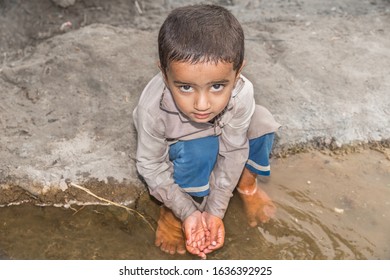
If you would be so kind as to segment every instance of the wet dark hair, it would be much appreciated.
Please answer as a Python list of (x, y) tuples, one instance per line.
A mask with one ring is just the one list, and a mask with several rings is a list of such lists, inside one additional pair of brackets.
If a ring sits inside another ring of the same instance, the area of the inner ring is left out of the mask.
[(226, 9), (220, 6), (212, 5), (193, 5), (174, 9), (167, 17), (160, 29), (158, 39), (158, 46), (161, 69), (165, 74), (170, 62), (175, 61), (189, 62), (194, 64), (200, 62), (224, 62), (233, 63), (233, 69), (237, 70), (241, 68), (244, 58), (244, 32), (238, 20)]

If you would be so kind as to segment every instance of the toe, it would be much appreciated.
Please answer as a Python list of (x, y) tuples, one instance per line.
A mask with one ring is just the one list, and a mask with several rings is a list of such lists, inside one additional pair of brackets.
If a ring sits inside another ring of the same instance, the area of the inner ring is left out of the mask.
[(251, 227), (253, 227), (257, 225), (256, 216), (257, 216), (256, 213), (256, 209), (252, 208), (251, 209), (249, 208), (248, 210), (248, 207), (246, 212), (248, 223)]
[(250, 227), (256, 227), (257, 225), (257, 221), (255, 220), (250, 220), (252, 221), (248, 221)]
[(266, 205), (261, 209), (259, 209), (258, 214), (257, 216), (260, 222), (265, 223), (269, 222), (269, 220), (275, 216), (276, 208), (275, 206), (271, 205)]
[(186, 253), (186, 249), (184, 247), (180, 246), (178, 246), (177, 251), (178, 254), (183, 255)]
[(162, 244), (163, 243), (161, 239), (157, 237), (156, 236), (155, 242), (155, 246), (160, 247)]
[(174, 255), (176, 253), (176, 249), (174, 245), (170, 245), (168, 249), (169, 254)]

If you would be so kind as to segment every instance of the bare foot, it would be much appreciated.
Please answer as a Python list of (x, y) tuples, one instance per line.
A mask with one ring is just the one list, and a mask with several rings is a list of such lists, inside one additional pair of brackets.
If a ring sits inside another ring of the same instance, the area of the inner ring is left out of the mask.
[(243, 201), (247, 216), (249, 225), (252, 227), (256, 226), (258, 221), (265, 223), (269, 221), (274, 215), (276, 211), (276, 206), (272, 202), (268, 195), (257, 185), (257, 175), (246, 168), (244, 168), (238, 184), (237, 190), (239, 193)]
[(186, 253), (184, 236), (182, 231), (181, 222), (173, 213), (171, 210), (163, 206), (160, 211), (160, 216), (156, 233), (155, 245), (159, 247), (163, 251), (170, 254), (176, 254), (174, 253), (182, 254)]
[(259, 186), (255, 186), (255, 187), (251, 193), (245, 193), (239, 192), (244, 204), (249, 225), (253, 227), (257, 226), (258, 222), (259, 221), (263, 223), (269, 222), (270, 218), (274, 217), (276, 211), (276, 207), (273, 203), (269, 197)]

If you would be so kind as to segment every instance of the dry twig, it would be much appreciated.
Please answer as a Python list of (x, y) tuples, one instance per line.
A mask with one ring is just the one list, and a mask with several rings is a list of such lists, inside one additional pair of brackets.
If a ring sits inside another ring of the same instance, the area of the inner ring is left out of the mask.
[(123, 205), (109, 200), (98, 196), (86, 188), (71, 182), (70, 181), (69, 185), (76, 188), (80, 189), (94, 197), (100, 200), (108, 203), (115, 206), (120, 207), (127, 210), (128, 211), (136, 214), (142, 218), (149, 226), (153, 231), (155, 231), (153, 227), (147, 219), (141, 214), (137, 211)]

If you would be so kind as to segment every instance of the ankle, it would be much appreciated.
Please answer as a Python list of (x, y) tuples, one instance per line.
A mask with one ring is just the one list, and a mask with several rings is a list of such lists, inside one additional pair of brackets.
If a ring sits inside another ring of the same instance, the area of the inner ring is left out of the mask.
[(254, 195), (257, 191), (257, 187), (256, 184), (252, 190), (246, 189), (242, 189), (239, 187), (236, 188), (239, 193), (243, 195), (247, 195), (250, 196)]
[(256, 184), (257, 178), (257, 174), (254, 173), (245, 167), (242, 173), (239, 181), (237, 186), (237, 190), (240, 194), (247, 195), (252, 195), (256, 193), (257, 189), (257, 182)]

